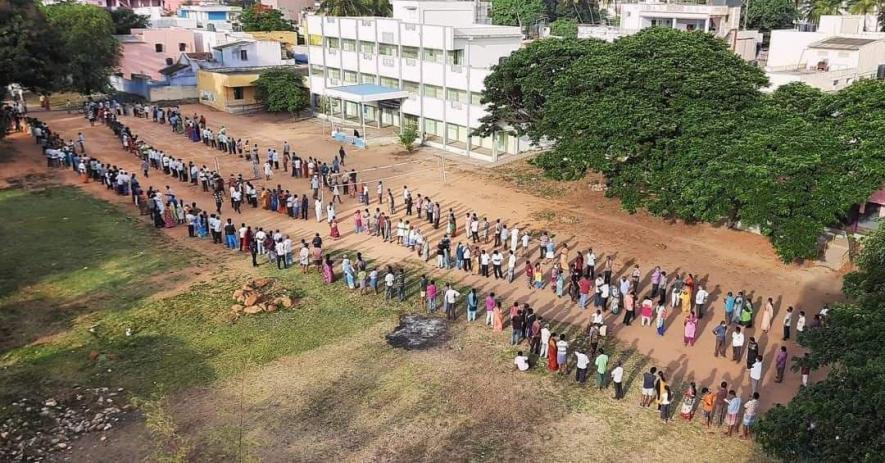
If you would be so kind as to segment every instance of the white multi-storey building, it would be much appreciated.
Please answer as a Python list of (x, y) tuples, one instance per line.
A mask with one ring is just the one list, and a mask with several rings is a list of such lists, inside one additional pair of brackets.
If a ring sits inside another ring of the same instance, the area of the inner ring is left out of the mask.
[(308, 36), (309, 80), (313, 103), (324, 114), (375, 127), (414, 125), (426, 144), (478, 159), (495, 160), (501, 155), (517, 153), (529, 149), (531, 144), (501, 131), (492, 137), (481, 138), (470, 135), (486, 112), (480, 102), (484, 79), (489, 75), (491, 67), (521, 46), (522, 35), (518, 27), (481, 25), (475, 23), (476, 5), (473, 1), (412, 1), (393, 1), (393, 17), (339, 17), (308, 15), (306, 19)]
[(756, 31), (740, 30), (742, 0), (627, 0), (623, 2), (616, 2), (608, 7), (610, 15), (620, 17), (619, 26), (591, 25), (578, 25), (578, 38), (595, 38), (610, 41), (633, 34), (650, 27), (663, 27), (686, 31), (703, 31), (725, 40), (734, 52), (748, 61), (756, 58), (757, 44), (761, 42), (761, 35)]

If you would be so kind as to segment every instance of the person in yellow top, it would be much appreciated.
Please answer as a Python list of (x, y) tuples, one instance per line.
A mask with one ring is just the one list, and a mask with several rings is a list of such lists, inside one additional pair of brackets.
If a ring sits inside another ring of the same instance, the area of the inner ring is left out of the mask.
[(681, 304), (681, 310), (686, 317), (687, 318), (691, 314), (692, 310), (692, 301), (691, 292), (687, 288), (683, 288), (681, 295), (680, 306)]

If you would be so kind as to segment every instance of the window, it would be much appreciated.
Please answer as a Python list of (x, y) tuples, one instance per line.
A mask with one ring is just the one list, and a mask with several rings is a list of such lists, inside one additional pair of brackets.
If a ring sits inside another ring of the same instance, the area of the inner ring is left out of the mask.
[(338, 49), (340, 45), (340, 42), (338, 38), (334, 37), (328, 37), (324, 40), (326, 40), (326, 48), (334, 49)]
[(347, 51), (356, 51), (356, 49), (357, 45), (355, 40), (349, 39), (342, 39), (341, 43), (342, 47), (342, 50)]
[(343, 80), (348, 83), (355, 83), (357, 82), (357, 78), (358, 76), (356, 72), (350, 71), (346, 71), (346, 69), (343, 73)]
[(324, 74), (325, 70), (323, 66), (313, 65), (312, 64), (310, 68), (312, 75), (313, 75), (321, 77), (325, 75)]
[(428, 48), (424, 48), (424, 61), (440, 63), (444, 62), (443, 61), (443, 54), (442, 50)]
[(396, 79), (382, 76), (380, 79), (380, 85), (384, 87), (393, 88), (398, 88), (399, 86), (399, 81)]
[(179, 43), (178, 47), (180, 52), (183, 52), (187, 50), (187, 44), (185, 43)]
[(417, 59), (419, 54), (419, 49), (416, 47), (406, 46), (402, 46), (402, 57), (405, 58)]
[(239, 52), (240, 60), (245, 61), (249, 60), (248, 59), (248, 55), (247, 50), (243, 49), (242, 48)]
[(308, 35), (309, 45), (314, 46), (321, 46), (323, 43), (323, 37), (320, 35), (310, 34), (309, 37)]
[(470, 102), (472, 105), (481, 106), (481, 102), (480, 102), (482, 95), (481, 93), (473, 92), (471, 92), (470, 97)]
[(364, 53), (374, 54), (375, 52), (375, 44), (372, 42), (360, 41), (359, 43), (361, 52)]
[(236, 100), (243, 100), (244, 98), (244, 88), (242, 87), (233, 87), (233, 99)]
[(411, 93), (415, 95), (420, 95), (420, 84), (416, 82), (408, 81), (403, 81), (402, 85), (402, 89)]
[(377, 81), (375, 76), (376, 75), (363, 73), (360, 77), (361, 79), (361, 83), (368, 83), (373, 84)]
[(425, 118), (424, 123), (424, 130), (429, 134), (438, 136), (442, 136), (443, 124), (441, 121)]
[(423, 87), (424, 96), (434, 98), (442, 99), (443, 97), (442, 87), (431, 85), (425, 84)]
[(397, 56), (397, 47), (393, 45), (379, 44), (379, 54), (385, 56), (393, 56), (393, 57)]
[(162, 43), (156, 43), (155, 46), (155, 52), (160, 53), (161, 53), (164, 51), (164, 47)]
[(447, 59), (448, 63), (452, 65), (463, 65), (463, 60), (464, 50), (451, 50), (448, 54)]
[(336, 68), (332, 68), (331, 67), (327, 68), (327, 74), (329, 78), (334, 79), (339, 79), (340, 77), (340, 70)]
[(446, 99), (452, 102), (467, 103), (467, 92), (460, 90), (449, 88), (446, 91)]
[(168, 58), (168, 56), (165, 61), (167, 66), (169, 66), (173, 65), (174, 61), (172, 58)]

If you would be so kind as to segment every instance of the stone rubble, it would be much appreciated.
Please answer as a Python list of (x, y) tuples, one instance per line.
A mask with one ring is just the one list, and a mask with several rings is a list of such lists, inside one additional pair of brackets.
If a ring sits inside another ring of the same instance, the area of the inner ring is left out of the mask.
[[(0, 423), (0, 462), (39, 462), (57, 459), (56, 454), (70, 451), (75, 440), (87, 433), (103, 433), (111, 429), (134, 408), (129, 405), (121, 406), (114, 405), (112, 397), (119, 397), (124, 392), (123, 388), (76, 388), (69, 399), (46, 398), (42, 399), (23, 398), (12, 403), (2, 411), (7, 418)], [(100, 441), (106, 441), (106, 435), (102, 434)]]
[(287, 294), (287, 290), (278, 285), (275, 280), (268, 278), (259, 278), (248, 282), (233, 292), (232, 297), (236, 303), (231, 306), (229, 316), (231, 322), (235, 322), (241, 315), (253, 315), (265, 312), (274, 312), (280, 309), (294, 309), (298, 302)]

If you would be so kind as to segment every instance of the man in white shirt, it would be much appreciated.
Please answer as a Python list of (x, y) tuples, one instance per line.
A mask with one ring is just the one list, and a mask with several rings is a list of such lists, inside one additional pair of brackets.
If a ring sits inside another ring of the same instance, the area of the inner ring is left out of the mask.
[(497, 279), (504, 278), (503, 272), (501, 266), (502, 268), (503, 257), (497, 249), (493, 253), (491, 257), (491, 262), (493, 267), (494, 277)]
[(557, 360), (559, 367), (559, 371), (564, 374), (567, 369), (567, 353), (569, 344), (566, 339), (566, 334), (561, 334), (559, 341), (556, 342), (557, 354)]
[(695, 297), (695, 310), (697, 318), (701, 319), (703, 315), (703, 311), (709, 294), (704, 287), (699, 285)]
[(490, 258), (488, 254), (482, 249), (480, 257), (480, 274), (488, 279), (489, 275), (488, 266), (489, 266)]
[(286, 260), (286, 265), (288, 269), (293, 263), (293, 243), (289, 236), (290, 235), (285, 235), (285, 239), (283, 241), (284, 248)]
[(595, 279), (595, 274), (596, 256), (591, 247), (585, 254), (585, 275), (592, 279)]
[(515, 365), (519, 371), (528, 371), (529, 367), (528, 357), (524, 355), (522, 351), (519, 351), (516, 356), (514, 360)]
[(255, 239), (257, 244), (258, 252), (259, 255), (264, 255), (266, 251), (264, 247), (264, 242), (267, 234), (263, 230), (263, 228), (259, 228), (255, 235)]
[(513, 250), (509, 250), (508, 263), (507, 278), (508, 282), (512, 283), (515, 273), (515, 268), (517, 260)]
[(736, 327), (732, 334), (733, 361), (740, 362), (742, 354), (742, 350), (744, 343), (744, 335), (741, 331), (741, 327)]
[(762, 361), (762, 355), (757, 355), (756, 359), (749, 370), (749, 374), (751, 382), (752, 395), (758, 392), (758, 388), (762, 375), (762, 370), (763, 366)]
[(611, 372), (611, 378), (614, 385), (615, 393), (614, 400), (620, 400), (624, 397), (622, 380), (623, 380), (624, 369), (622, 365), (622, 361), (618, 361), (615, 368)]
[(458, 291), (451, 287), (451, 285), (447, 283), (446, 288), (444, 292), (444, 306), (446, 314), (447, 319), (454, 320), (455, 318), (455, 304), (460, 294)]
[(275, 241), (275, 249), (277, 264), (278, 269), (282, 270), (288, 268), (286, 257), (285, 244), (281, 241)]
[(588, 371), (588, 368), (590, 361), (589, 357), (585, 353), (578, 351), (575, 352), (576, 362), (576, 372), (575, 379), (578, 384), (583, 385), (586, 383)]
[(548, 352), (547, 346), (551, 335), (551, 332), (548, 325), (545, 324), (541, 329), (540, 356), (542, 358), (547, 358)]
[(384, 278), (385, 282), (385, 299), (388, 300), (393, 299), (394, 295), (394, 286), (395, 276), (392, 269), (389, 269)]

